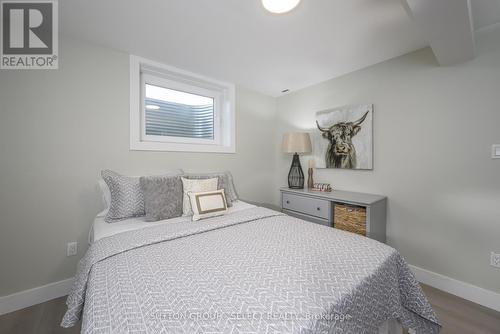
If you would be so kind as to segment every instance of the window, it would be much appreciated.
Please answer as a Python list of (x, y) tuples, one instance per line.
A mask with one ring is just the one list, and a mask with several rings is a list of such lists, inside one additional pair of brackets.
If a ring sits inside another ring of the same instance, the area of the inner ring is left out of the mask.
[(131, 150), (185, 151), (235, 153), (234, 137), (234, 86), (226, 83), (205, 78), (198, 75), (149, 61), (135, 56), (131, 56), (131, 77), (130, 144)]
[(153, 141), (157, 137), (161, 137), (157, 140), (163, 141), (163, 138), (168, 138), (169, 141), (174, 139), (169, 137), (176, 137), (197, 139), (213, 141), (215, 139), (214, 130), (214, 98), (182, 92), (146, 83), (145, 86), (145, 136)]

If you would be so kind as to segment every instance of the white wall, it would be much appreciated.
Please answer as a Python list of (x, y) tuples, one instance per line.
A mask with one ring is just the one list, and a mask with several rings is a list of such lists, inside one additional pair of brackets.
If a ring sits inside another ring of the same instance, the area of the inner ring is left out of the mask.
[[(285, 96), (278, 99), (278, 122), (280, 126), (275, 141), (277, 161), (276, 188), (285, 184), (291, 158), (280, 153), (279, 146), (282, 134), (293, 129), (312, 129), (315, 125), (315, 112), (337, 106), (349, 104), (374, 103), (374, 171), (333, 170), (317, 170), (316, 181), (329, 182), (338, 189), (384, 194), (388, 196), (388, 243), (398, 249), (410, 264), (494, 291), (500, 292), (500, 270), (489, 266), (490, 251), (500, 252), (500, 160), (491, 160), (491, 144), (500, 144), (500, 29), (478, 35), (476, 59), (460, 66), (438, 67), (430, 49), (421, 50)], [(301, 164), (307, 168), (307, 157), (303, 157)], [(278, 202), (277, 190), (273, 201)]]
[[(74, 276), (77, 260), (85, 253), (88, 231), (94, 216), (101, 208), (96, 182), (99, 170), (108, 168), (132, 175), (159, 172), (166, 169), (181, 168), (188, 170), (232, 170), (238, 192), (242, 199), (258, 202), (271, 202), (274, 152), (270, 144), (274, 135), (275, 99), (237, 87), (236, 96), (237, 154), (143, 152), (129, 151), (129, 57), (125, 54), (85, 43), (63, 40), (59, 71), (0, 71), (0, 296), (57, 281)], [(78, 257), (66, 257), (66, 242), (77, 240), (80, 246)]]

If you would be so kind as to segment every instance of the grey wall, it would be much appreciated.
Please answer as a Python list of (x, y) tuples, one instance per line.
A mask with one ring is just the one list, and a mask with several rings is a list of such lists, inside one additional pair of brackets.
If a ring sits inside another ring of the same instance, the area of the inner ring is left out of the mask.
[[(63, 40), (59, 71), (0, 71), (0, 296), (57, 281), (74, 276), (77, 261), (86, 250), (87, 234), (94, 216), (101, 208), (96, 182), (99, 171), (106, 168), (133, 175), (160, 172), (167, 169), (178, 168), (189, 170), (232, 170), (241, 199), (259, 202), (272, 202), (272, 180), (275, 160), (273, 147), (269, 145), (274, 135), (275, 99), (258, 94), (238, 87), (236, 97), (237, 139), (237, 154), (167, 153), (129, 151), (129, 55), (87, 44)], [(74, 240), (79, 242), (79, 253), (77, 257), (66, 257), (66, 242)]]
[[(347, 104), (374, 103), (374, 171), (317, 170), (317, 180), (331, 183), (337, 189), (377, 193), (388, 195), (388, 243), (400, 251), (409, 263), (463, 281), (500, 293), (500, 270), (489, 266), (490, 251), (500, 252), (500, 160), (491, 160), (491, 144), (500, 144), (500, 30), (481, 34), (478, 39), (477, 59), (459, 66), (438, 67), (431, 51), (426, 49), (278, 98), (278, 118), (279, 130), (276, 138), (277, 174), (277, 187), (285, 184), (291, 158), (280, 153), (278, 147), (283, 133), (293, 129), (309, 129), (314, 127), (314, 112)], [(303, 157), (303, 166), (307, 166), (307, 157)]]

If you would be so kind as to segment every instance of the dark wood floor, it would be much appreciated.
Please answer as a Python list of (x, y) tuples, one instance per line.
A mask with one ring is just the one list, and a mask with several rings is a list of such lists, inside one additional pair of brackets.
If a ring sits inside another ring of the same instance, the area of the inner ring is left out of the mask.
[(442, 291), (422, 284), (423, 289), (438, 317), (443, 327), (441, 334), (500, 334), (500, 313), (468, 301)]
[[(443, 326), (442, 334), (500, 334), (500, 313), (470, 302), (436, 289), (423, 285), (424, 291), (437, 314)], [(62, 317), (66, 309), (65, 302), (65, 297), (44, 303), (1, 316), (0, 317), (0, 334), (75, 334), (80, 332), (80, 324), (70, 329), (64, 329), (59, 326)]]
[(75, 334), (80, 333), (80, 323), (73, 328), (65, 329), (59, 326), (59, 325), (66, 310), (66, 297), (63, 297), (40, 304), (0, 316), (0, 334)]

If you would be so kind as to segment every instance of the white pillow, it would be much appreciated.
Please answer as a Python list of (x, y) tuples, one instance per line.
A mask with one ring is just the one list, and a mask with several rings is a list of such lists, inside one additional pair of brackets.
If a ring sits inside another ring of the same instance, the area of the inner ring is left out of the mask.
[(229, 171), (224, 172), (220, 172), (200, 173), (186, 173), (184, 177), (191, 179), (205, 179), (217, 177), (219, 178), (218, 188), (221, 189), (223, 188), (225, 191), (225, 195), (228, 202), (228, 206), (231, 207), (231, 203), (238, 200), (238, 195), (235, 188), (232, 175)]
[(220, 188), (220, 190), (204, 192), (189, 192), (190, 203), (192, 208), (193, 213), (192, 220), (195, 221), (206, 218), (218, 216), (223, 215), (228, 212), (227, 205), (224, 190)]
[(202, 179), (189, 179), (182, 177), (183, 189), (183, 216), (189, 216), (193, 214), (189, 197), (189, 193), (193, 192), (194, 193), (199, 192), (216, 191), (218, 186), (218, 178)]
[(109, 188), (105, 181), (101, 178), (98, 181), (98, 183), (101, 193), (103, 203), (105, 206), (105, 210), (108, 210), (110, 206), (111, 200), (111, 193)]

